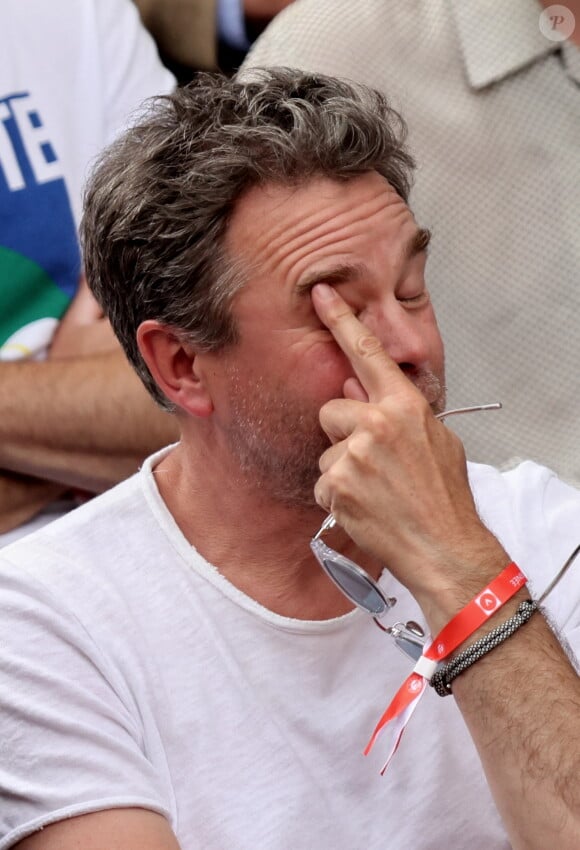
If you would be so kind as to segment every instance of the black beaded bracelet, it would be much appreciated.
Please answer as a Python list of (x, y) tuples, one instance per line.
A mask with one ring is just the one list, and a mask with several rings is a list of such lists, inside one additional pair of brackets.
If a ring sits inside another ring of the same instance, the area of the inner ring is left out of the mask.
[(514, 615), (463, 651), (449, 662), (440, 667), (433, 675), (430, 681), (431, 685), (441, 697), (452, 694), (451, 682), (459, 675), (485, 655), (508, 638), (529, 620), (532, 615), (538, 608), (538, 602), (529, 599), (522, 601)]

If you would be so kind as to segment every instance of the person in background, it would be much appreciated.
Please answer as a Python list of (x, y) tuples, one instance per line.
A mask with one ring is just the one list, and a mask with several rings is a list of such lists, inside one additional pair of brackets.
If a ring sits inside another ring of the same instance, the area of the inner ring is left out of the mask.
[(76, 503), (71, 492), (97, 493), (134, 471), (144, 456), (173, 438), (175, 424), (152, 404), (134, 376), (110, 328), (84, 282), (77, 234), (83, 184), (93, 158), (123, 130), (146, 97), (171, 91), (175, 81), (161, 63), (154, 44), (129, 0), (28, 0), (5, 0), (0, 7), (0, 304), (0, 546), (55, 517)]
[(358, 80), (383, 90), (406, 118), (413, 150), (420, 165), (410, 199), (415, 212), (434, 234), (430, 250), (430, 286), (449, 355), (448, 380), (451, 406), (468, 404), (475, 399), (500, 399), (505, 407), (501, 415), (488, 417), (484, 426), (468, 417), (454, 424), (472, 460), (511, 465), (516, 447), (519, 455), (546, 464), (571, 481), (580, 482), (580, 394), (576, 393), (580, 342), (576, 318), (580, 310), (580, 144), (580, 4), (575, 0), (556, 5), (535, 0), (420, 0), (409, 4), (379, 0), (302, 0), (279, 16), (256, 42), (246, 66), (286, 65)]
[[(282, 850), (286, 848), (503, 850), (507, 848), (578, 850), (580, 834), (580, 680), (542, 613), (533, 608), (578, 543), (579, 492), (532, 462), (503, 474), (489, 466), (467, 465), (460, 441), (438, 418), (445, 410), (444, 351), (424, 277), (429, 235), (407, 206), (412, 160), (402, 142), (402, 121), (379, 92), (288, 69), (271, 69), (243, 80), (206, 73), (165, 99), (105, 154), (88, 188), (82, 229), (87, 278), (142, 380), (158, 403), (176, 412), (182, 440), (149, 459), (139, 473), (71, 514), (0, 552), (0, 742), (0, 850), (100, 850), (106, 846), (132, 850)], [(385, 754), (380, 740), (366, 761), (361, 752), (387, 702), (405, 680), (414, 662), (397, 652), (386, 628), (398, 621), (434, 635), (433, 648), (444, 655), (500, 630), (504, 638), (453, 680), (451, 700), (428, 690), (385, 778), (378, 775)], [(391, 607), (380, 628), (329, 580), (310, 549), (330, 509), (358, 546), (339, 532), (327, 540), (363, 568)], [(579, 570), (571, 569), (546, 598), (546, 610), (575, 653), (580, 647)], [(435, 637), (467, 607), (470, 628)]]
[(294, 0), (134, 0), (144, 22), (158, 43), (165, 61), (183, 82), (189, 80), (194, 70), (220, 68), (224, 71), (232, 71), (239, 66), (252, 42), (270, 21)]

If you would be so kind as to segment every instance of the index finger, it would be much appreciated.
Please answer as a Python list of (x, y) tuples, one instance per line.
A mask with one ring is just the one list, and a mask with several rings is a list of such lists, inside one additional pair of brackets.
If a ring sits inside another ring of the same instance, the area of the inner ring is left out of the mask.
[(403, 390), (408, 391), (410, 383), (376, 337), (358, 320), (349, 306), (333, 288), (327, 284), (321, 283), (313, 287), (311, 296), (314, 307), (318, 316), (331, 333), (351, 364), (359, 381), (367, 393), (371, 402), (377, 402), (386, 396)]

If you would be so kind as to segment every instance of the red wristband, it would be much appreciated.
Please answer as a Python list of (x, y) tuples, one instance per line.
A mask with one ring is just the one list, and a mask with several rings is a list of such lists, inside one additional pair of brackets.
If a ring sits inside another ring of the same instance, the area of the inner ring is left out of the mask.
[(364, 751), (365, 756), (369, 753), (378, 737), (388, 724), (393, 721), (391, 744), (387, 760), (381, 772), (385, 772), (398, 746), (406, 726), (439, 662), (443, 660), (480, 627), (483, 623), (512, 597), (528, 580), (515, 563), (511, 562), (484, 590), (475, 597), (443, 628), (432, 642), (426, 646), (413, 671), (397, 692), (376, 727)]
[(443, 660), (478, 629), (492, 615), (510, 599), (528, 580), (515, 563), (511, 562), (486, 588), (469, 602), (438, 634), (424, 655), (429, 658), (438, 661)]

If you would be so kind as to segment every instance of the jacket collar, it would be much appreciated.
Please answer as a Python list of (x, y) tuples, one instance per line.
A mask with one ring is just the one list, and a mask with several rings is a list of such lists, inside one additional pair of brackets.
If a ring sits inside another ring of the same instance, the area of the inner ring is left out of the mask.
[(558, 50), (562, 47), (561, 43), (552, 42), (543, 35), (539, 28), (539, 18), (543, 8), (537, 0), (486, 0), (449, 0), (454, 16), (469, 84), (473, 89), (481, 89), (519, 71), (540, 58)]

